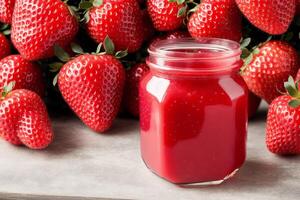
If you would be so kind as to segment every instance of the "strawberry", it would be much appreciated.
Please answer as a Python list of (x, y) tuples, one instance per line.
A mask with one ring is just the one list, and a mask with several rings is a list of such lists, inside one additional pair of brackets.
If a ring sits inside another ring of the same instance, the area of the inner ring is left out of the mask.
[(278, 92), (284, 90), (283, 83), (290, 75), (295, 76), (298, 70), (299, 66), (298, 56), (296, 50), (292, 46), (285, 42), (281, 41), (267, 41), (254, 50), (252, 54), (245, 60), (245, 65), (242, 71), (243, 78), (247, 84), (249, 89), (255, 94), (265, 100), (269, 103), (275, 98), (281, 94)]
[(296, 0), (240, 0), (236, 0), (237, 5), (248, 20), (255, 26), (261, 30), (267, 33), (276, 35), (278, 34), (282, 34), (286, 32), (293, 19), (295, 14), (296, 4)]
[[(111, 126), (118, 113), (121, 102), (125, 80), (125, 71), (122, 65), (114, 56), (106, 54), (100, 53), (101, 45), (99, 45), (96, 54), (83, 54), (70, 60), (63, 66), (58, 75), (58, 84), (60, 92), (67, 103), (70, 107), (84, 123), (96, 132), (103, 132), (109, 129)], [(115, 48), (108, 37), (104, 40), (104, 46), (107, 53), (113, 53)], [(118, 51), (116, 55), (120, 54)]]
[(296, 85), (292, 77), (289, 77), (288, 82), (285, 82), (284, 85), (288, 93), (284, 95), (278, 97), (270, 104), (268, 113), (266, 131), (266, 143), (268, 148), (272, 153), (279, 154), (300, 154), (300, 99), (300, 94), (298, 86), (298, 82)]
[(9, 55), (11, 53), (10, 46), (10, 45), (6, 37), (1, 32), (0, 34), (0, 59), (4, 58), (4, 57)]
[(7, 57), (6, 57), (1, 60), (0, 61), (0, 90), (2, 90), (4, 86), (13, 81), (17, 82), (15, 83), (15, 89), (26, 89), (31, 90), (35, 92), (41, 96), (43, 96), (45, 88), (41, 70), (39, 66), (26, 60), (19, 55), (11, 55)]
[(2, 92), (2, 96), (0, 100), (0, 136), (9, 142), (15, 145), (20, 145), (22, 144), (32, 149), (41, 149), (45, 148), (52, 142), (53, 138), (53, 134), (51, 126), (46, 107), (39, 95), (29, 90), (22, 89), (10, 91), (13, 87), (11, 82), (8, 86), (6, 86)]
[(242, 29), (241, 24), (242, 16), (235, 3), (234, 0), (203, 0), (198, 6), (195, 12), (191, 16), (188, 23), (188, 29), (191, 36), (195, 38), (204, 37), (212, 37), (229, 39), (237, 41), (240, 41), (241, 37), (241, 31)]
[(107, 35), (113, 40), (117, 50), (128, 49), (128, 52), (134, 52), (138, 50), (141, 46), (145, 38), (143, 28), (143, 20), (142, 13), (136, 0), (104, 0), (102, 4), (93, 7), (88, 9), (86, 15), (87, 25), (86, 23), (87, 30), (90, 36), (98, 43), (102, 42)]
[(15, 0), (0, 0), (0, 22), (7, 24), (11, 24), (13, 11), (15, 2)]
[(145, 63), (140, 63), (127, 70), (126, 75), (126, 80), (124, 96), (123, 97), (125, 109), (132, 115), (136, 117), (140, 116), (139, 115), (139, 84), (141, 79), (148, 73), (149, 69), (148, 65)]
[(11, 38), (14, 45), (23, 57), (28, 60), (36, 60), (48, 58), (54, 55), (53, 48), (55, 44), (65, 47), (72, 41), (78, 30), (78, 23), (76, 17), (72, 15), (71, 11), (65, 3), (60, 0), (16, 0), (12, 22), (12, 27)]
[(255, 115), (258, 109), (261, 102), (261, 98), (260, 98), (254, 94), (250, 91), (248, 93), (248, 117), (251, 118)]
[(151, 18), (155, 28), (159, 31), (170, 31), (178, 29), (183, 23), (183, 21), (185, 13), (186, 6), (185, 2), (173, 0), (175, 1), (169, 0), (148, 0), (147, 2), (147, 6), (148, 12)]

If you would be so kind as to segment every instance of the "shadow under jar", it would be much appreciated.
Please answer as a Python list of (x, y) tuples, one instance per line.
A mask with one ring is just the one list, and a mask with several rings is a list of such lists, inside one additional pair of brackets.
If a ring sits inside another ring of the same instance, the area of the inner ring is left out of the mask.
[(241, 51), (238, 43), (228, 40), (212, 38), (204, 38), (196, 40), (187, 38), (185, 39), (164, 40), (152, 44), (149, 49), (150, 56), (146, 59), (151, 71), (142, 80), (140, 86), (140, 107), (141, 151), (143, 160), (149, 169), (159, 176), (173, 183), (180, 184), (218, 184), (230, 177), (241, 167), (245, 160), (246, 152), (247, 112), (248, 104), (247, 100), (248, 92), (247, 87), (239, 73), (242, 62), (240, 58)]

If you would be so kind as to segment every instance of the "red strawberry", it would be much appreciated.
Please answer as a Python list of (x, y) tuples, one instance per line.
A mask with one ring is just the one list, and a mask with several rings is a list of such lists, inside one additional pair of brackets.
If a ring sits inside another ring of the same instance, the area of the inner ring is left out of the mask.
[(196, 38), (203, 37), (212, 37), (229, 39), (237, 41), (240, 41), (241, 37), (241, 21), (242, 19), (241, 14), (236, 5), (234, 0), (203, 0), (198, 6), (197, 10), (192, 14), (189, 20), (188, 25), (188, 29), (192, 37)]
[(50, 57), (54, 55), (53, 47), (56, 43), (60, 46), (65, 47), (72, 41), (78, 30), (78, 23), (76, 17), (72, 15), (67, 5), (60, 0), (16, 0), (13, 16), (11, 38), (14, 45), (23, 57), (28, 60), (37, 60)]
[(139, 116), (139, 84), (141, 79), (148, 73), (149, 69), (148, 65), (144, 63), (141, 63), (134, 66), (127, 71), (126, 77), (126, 81), (124, 95), (124, 105), (127, 111), (134, 116), (137, 117)]
[(4, 57), (9, 55), (11, 53), (10, 46), (10, 45), (7, 39), (4, 35), (0, 33), (0, 59), (4, 58)]
[(117, 115), (120, 105), (125, 78), (125, 73), (122, 64), (117, 59), (110, 55), (96, 55), (86, 54), (75, 58), (65, 64), (59, 73), (58, 80), (59, 88), (65, 100), (71, 108), (81, 119), (84, 123), (92, 129), (98, 132), (104, 132), (111, 126), (113, 121)]
[(264, 99), (269, 103), (275, 98), (281, 94), (277, 91), (281, 91), (284, 90), (283, 83), (290, 75), (295, 76), (297, 72), (299, 67), (298, 56), (296, 50), (292, 46), (285, 42), (281, 41), (268, 41), (256, 49), (253, 54), (250, 55), (250, 59), (246, 61), (246, 66), (243, 70), (243, 75), (244, 79), (247, 84), (249, 89), (255, 94), (260, 97)]
[(261, 102), (261, 98), (260, 98), (254, 94), (250, 91), (249, 90), (248, 97), (248, 117), (251, 118), (255, 115), (258, 109)]
[(20, 89), (10, 92), (6, 90), (2, 93), (2, 97), (0, 100), (0, 136), (12, 144), (19, 145), (23, 144), (28, 147), (32, 149), (41, 149), (45, 148), (52, 142), (53, 138), (53, 134), (51, 126), (46, 107), (39, 95), (29, 90)]
[(128, 49), (128, 52), (134, 52), (138, 50), (141, 46), (145, 38), (143, 28), (142, 13), (136, 0), (104, 0), (102, 4), (99, 6), (91, 8), (88, 12), (88, 16), (87, 29), (90, 36), (98, 43), (103, 42), (103, 41), (107, 35), (113, 40), (117, 50), (121, 50)]
[(298, 87), (298, 84), (295, 84), (291, 76), (288, 82), (284, 83), (289, 94), (280, 96), (277, 98), (270, 104), (268, 114), (267, 120), (266, 135), (266, 143), (269, 150), (274, 153), (279, 154), (300, 154), (300, 99), (299, 100), (300, 95)]
[(15, 83), (15, 89), (26, 89), (31, 90), (37, 93), (41, 96), (45, 95), (44, 94), (45, 89), (41, 70), (38, 65), (37, 65), (26, 60), (19, 55), (10, 55), (10, 56), (4, 58), (4, 59), (0, 60), (0, 90), (2, 90), (4, 86), (13, 81), (17, 82)]
[(240, 0), (236, 0), (236, 2), (241, 11), (252, 24), (263, 31), (272, 34), (282, 34), (286, 32), (294, 17), (295, 13), (296, 4), (296, 0)]
[(11, 24), (12, 17), (15, 1), (16, 0), (0, 0), (0, 22), (7, 24)]
[(182, 15), (178, 15), (180, 10), (184, 9), (185, 7), (185, 3), (178, 4), (175, 0), (175, 2), (171, 2), (168, 0), (148, 0), (147, 2), (147, 6), (148, 12), (151, 18), (155, 28), (160, 31), (170, 31), (178, 29), (183, 23), (184, 16), (185, 12), (184, 11)]

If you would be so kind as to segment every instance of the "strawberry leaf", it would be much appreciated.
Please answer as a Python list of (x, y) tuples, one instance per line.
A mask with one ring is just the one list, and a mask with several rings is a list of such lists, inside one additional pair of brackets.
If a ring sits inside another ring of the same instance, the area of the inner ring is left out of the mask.
[(286, 83), (285, 81), (284, 86), (290, 96), (294, 97), (298, 97), (297, 96), (298, 91), (287, 82)]
[(15, 86), (16, 82), (14, 81), (13, 81), (8, 84), (3, 88), (4, 92), (8, 93), (12, 91)]
[(118, 59), (120, 59), (128, 55), (128, 50), (124, 50), (126, 51), (120, 51), (116, 52), (115, 57)]
[(259, 54), (260, 51), (259, 48), (255, 48), (254, 50), (253, 48), (252, 54)]
[(84, 13), (84, 17), (79, 21), (83, 22), (88, 23), (90, 19), (89, 12), (88, 11)]
[(242, 59), (246, 59), (251, 53), (247, 48), (243, 48), (242, 51), (241, 57)]
[(63, 63), (59, 62), (55, 62), (50, 64), (49, 63), (50, 71), (53, 72), (58, 72), (61, 68), (63, 65)]
[(88, 1), (84, 1), (80, 3), (79, 6), (80, 9), (87, 10), (93, 7), (93, 3)]
[(290, 101), (289, 101), (288, 105), (292, 107), (292, 108), (296, 108), (300, 106), (300, 100), (298, 99), (294, 99)]
[(244, 66), (247, 66), (252, 62), (253, 58), (253, 54), (251, 53), (248, 57), (244, 59)]
[(9, 25), (8, 24), (4, 24), (0, 27), (0, 31), (3, 31), (9, 28)]
[(110, 39), (108, 35), (107, 35), (105, 39), (103, 45), (104, 43), (104, 48), (106, 53), (110, 55), (113, 55), (115, 50), (115, 47), (112, 40)]
[(16, 83), (17, 82), (13, 81), (3, 87), (3, 90), (1, 94), (1, 99), (5, 98), (8, 94), (9, 93), (12, 91), (15, 86)]
[(69, 11), (72, 16), (76, 16), (76, 11), (74, 10), (73, 9), (71, 6), (67, 6)]
[(58, 74), (54, 77), (53, 82), (53, 86), (56, 86), (58, 81)]
[(11, 34), (11, 30), (9, 29), (5, 30), (2, 32), (2, 33), (7, 36), (8, 34), (9, 36)]
[(84, 54), (84, 52), (81, 46), (75, 43), (71, 43), (71, 48), (74, 53), (80, 54)]
[(292, 76), (289, 76), (288, 81), (286, 82), (284, 82), (284, 86), (290, 96), (297, 98), (299, 98), (300, 96), (297, 85), (296, 84)]
[(99, 43), (99, 45), (98, 45), (96, 50), (96, 54), (99, 54), (101, 51), (103, 44), (104, 43)]
[(184, 3), (186, 1), (184, 0), (177, 0), (177, 4), (180, 5)]
[(265, 42), (263, 43), (265, 43), (269, 42), (272, 38), (272, 36), (269, 36)]
[(185, 5), (185, 6), (179, 9), (177, 15), (177, 17), (181, 17), (185, 15), (187, 10), (187, 5)]
[(102, 5), (103, 4), (103, 0), (94, 0), (93, 2), (93, 6), (96, 7), (98, 7)]
[(63, 62), (68, 62), (70, 60), (70, 56), (69, 55), (63, 48), (58, 45), (55, 45), (54, 48), (54, 53), (57, 58)]
[(247, 45), (248, 47), (251, 42), (251, 38), (245, 38), (241, 43), (240, 48), (243, 49), (247, 47)]

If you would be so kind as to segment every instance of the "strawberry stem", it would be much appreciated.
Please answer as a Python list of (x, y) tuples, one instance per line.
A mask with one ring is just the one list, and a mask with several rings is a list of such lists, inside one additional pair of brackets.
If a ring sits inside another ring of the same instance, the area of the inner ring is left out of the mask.
[[(119, 51), (115, 52), (115, 46), (113, 42), (109, 37), (108, 35), (107, 35), (102, 43), (99, 44), (96, 50), (97, 51), (92, 54), (101, 55), (102, 55), (106, 54), (115, 56), (118, 59), (120, 59), (128, 55), (128, 50)], [(102, 51), (102, 47), (104, 48), (104, 52)]]
[(289, 75), (288, 81), (284, 83), (284, 86), (289, 96), (290, 95), (292, 98), (293, 99), (289, 102), (289, 106), (294, 107), (292, 108), (296, 108), (300, 106), (300, 94), (298, 84), (298, 80), (296, 83), (291, 75), (290, 77)]

